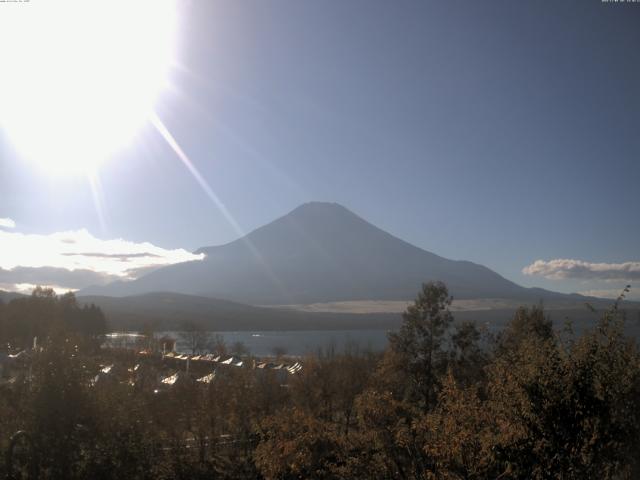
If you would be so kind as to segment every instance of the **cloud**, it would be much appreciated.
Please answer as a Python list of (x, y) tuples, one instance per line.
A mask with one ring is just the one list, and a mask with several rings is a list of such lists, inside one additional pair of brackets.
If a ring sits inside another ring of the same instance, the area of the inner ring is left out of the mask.
[(16, 227), (16, 223), (10, 218), (1, 218), (0, 216), (0, 228), (7, 228), (11, 229)]
[(608, 263), (594, 263), (571, 259), (555, 259), (550, 261), (538, 260), (523, 269), (522, 272), (526, 275), (542, 276), (549, 279), (575, 279), (584, 280), (625, 281), (640, 280), (640, 262)]
[(129, 281), (160, 267), (182, 262), (203, 260), (204, 254), (197, 255), (182, 249), (165, 249), (146, 242), (137, 243), (121, 239), (102, 240), (95, 237), (85, 229), (73, 231), (59, 232), (47, 235), (35, 234), (25, 234), (13, 231), (0, 230), (0, 284), (18, 289), (20, 285), (39, 284), (74, 290), (93, 285), (102, 285), (118, 280)]
[(63, 294), (68, 292), (72, 289), (61, 287), (58, 285), (47, 285), (39, 283), (37, 284), (31, 284), (27, 283), (21, 284), (17, 284), (9, 283), (11, 284), (0, 283), (0, 290), (9, 291), (28, 295), (32, 293), (35, 288), (39, 286), (41, 287), (53, 289), (57, 294)]
[(103, 285), (121, 279), (116, 275), (111, 275), (87, 269), (69, 270), (64, 268), (50, 267), (16, 267), (10, 270), (0, 269), (0, 284), (29, 284), (65, 287), (72, 290), (78, 289), (88, 285)]

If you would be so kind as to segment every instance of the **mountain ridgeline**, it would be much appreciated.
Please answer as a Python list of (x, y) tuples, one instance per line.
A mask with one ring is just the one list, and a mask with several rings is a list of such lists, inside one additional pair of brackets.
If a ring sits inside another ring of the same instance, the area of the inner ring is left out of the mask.
[(256, 305), (283, 305), (355, 300), (411, 300), (421, 283), (431, 280), (442, 280), (457, 299), (504, 298), (533, 302), (542, 299), (559, 299), (568, 296), (539, 289), (523, 288), (485, 267), (468, 261), (456, 261), (447, 259), (412, 245), (380, 229), (338, 204), (314, 202), (302, 205), (286, 215), (253, 231), (244, 237), (224, 245), (200, 248), (197, 252), (206, 254), (205, 260), (182, 263), (162, 268), (133, 281), (113, 283), (103, 287), (91, 287), (81, 291), (80, 295), (128, 296), (156, 292), (172, 292), (228, 300)]

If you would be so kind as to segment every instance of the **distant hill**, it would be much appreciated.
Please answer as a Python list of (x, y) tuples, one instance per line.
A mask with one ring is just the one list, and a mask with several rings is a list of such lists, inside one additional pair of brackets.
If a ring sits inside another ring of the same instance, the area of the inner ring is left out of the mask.
[(122, 296), (164, 291), (210, 297), (257, 305), (302, 304), (356, 300), (411, 300), (424, 281), (443, 280), (455, 297), (460, 299), (503, 298), (530, 301), (567, 298), (567, 295), (536, 289), (524, 288), (508, 280), (484, 266), (467, 261), (450, 260), (412, 245), (376, 227), (339, 204), (314, 202), (302, 205), (286, 215), (227, 245), (200, 248), (197, 253), (206, 253), (206, 260), (182, 263), (159, 269), (131, 282), (118, 282), (105, 286), (84, 289), (80, 294)]
[[(345, 330), (370, 329), (395, 329), (402, 323), (400, 311), (404, 310), (404, 302), (354, 302), (292, 306), (287, 308), (259, 307), (229, 301), (197, 296), (165, 292), (152, 293), (123, 297), (91, 296), (78, 296), (79, 304), (96, 304), (103, 310), (112, 330), (139, 330), (150, 324), (157, 330), (180, 330), (185, 322), (193, 322), (213, 331), (272, 330)], [(494, 329), (501, 329), (511, 317), (518, 306), (527, 303), (514, 300), (457, 300), (452, 306), (456, 320), (471, 320)], [(597, 315), (592, 313), (580, 302), (576, 302), (570, 295), (558, 301), (545, 303), (545, 307), (559, 327), (566, 318), (573, 320), (576, 332), (593, 325)], [(640, 337), (640, 302), (625, 302), (623, 306), (628, 313), (628, 326), (636, 337)], [(7, 303), (13, 299), (26, 296), (19, 293), (0, 291), (0, 301)], [(610, 307), (611, 301), (588, 299), (600, 312)]]
[[(343, 330), (374, 329), (396, 329), (401, 323), (401, 313), (407, 305), (404, 301), (369, 301), (322, 303), (273, 308), (259, 307), (206, 297), (164, 292), (156, 292), (124, 297), (90, 296), (77, 296), (81, 304), (97, 304), (105, 313), (111, 330), (139, 330), (148, 325), (157, 330), (180, 330), (185, 322), (193, 322), (213, 331), (272, 330)], [(511, 317), (517, 307), (531, 302), (512, 300), (481, 299), (477, 300), (455, 300), (452, 308), (456, 320), (471, 320), (494, 329), (501, 329)], [(592, 325), (597, 317), (586, 308), (583, 301), (578, 301), (572, 296), (566, 296), (557, 300), (545, 303), (545, 307), (559, 328), (565, 319), (571, 319), (577, 332)], [(640, 302), (624, 302), (623, 307), (628, 313), (627, 327), (635, 337), (640, 337)], [(613, 301), (581, 297), (600, 311), (608, 309)], [(14, 299), (26, 296), (19, 293), (0, 291), (0, 302), (7, 303)]]
[(19, 293), (0, 290), (0, 302), (5, 303), (7, 303), (12, 300), (18, 298), (24, 297), (24, 295)]
[(150, 324), (160, 330), (179, 330), (185, 321), (194, 322), (212, 330), (222, 331), (243, 330), (314, 330), (395, 328), (400, 322), (400, 316), (396, 314), (360, 314), (310, 313), (285, 309), (263, 308), (227, 301), (189, 295), (161, 292), (125, 297), (79, 296), (78, 301), (83, 304), (94, 304), (100, 307), (106, 315), (111, 329), (136, 330)]
[[(193, 322), (213, 331), (311, 330), (395, 329), (399, 327), (402, 321), (400, 313), (348, 313), (344, 311), (304, 311), (289, 309), (256, 307), (223, 300), (173, 293), (153, 293), (126, 297), (79, 296), (78, 301), (85, 304), (95, 303), (105, 312), (111, 329), (118, 330), (138, 330), (149, 324), (157, 330), (180, 330), (186, 321)], [(519, 304), (515, 302), (500, 302), (488, 304), (460, 301), (457, 306), (454, 300), (454, 316), (457, 321), (471, 320), (494, 331), (500, 330), (512, 317)], [(579, 303), (560, 302), (545, 306), (557, 328), (561, 328), (565, 319), (570, 319), (577, 334), (594, 325), (598, 316)], [(640, 303), (625, 303), (628, 316), (627, 328), (636, 338), (640, 332)], [(610, 307), (610, 302), (596, 301), (594, 305), (600, 312)]]

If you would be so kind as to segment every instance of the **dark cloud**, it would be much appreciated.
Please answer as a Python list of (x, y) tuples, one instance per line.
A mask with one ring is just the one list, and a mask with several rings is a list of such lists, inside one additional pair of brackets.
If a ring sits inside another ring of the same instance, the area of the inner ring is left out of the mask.
[(134, 258), (163, 258), (159, 255), (155, 254), (146, 252), (138, 253), (102, 253), (98, 252), (80, 253), (70, 252), (72, 253), (62, 253), (63, 256), (79, 256), (95, 258), (100, 258), (117, 259), (124, 262)]
[(88, 269), (68, 270), (63, 268), (49, 267), (17, 267), (8, 270), (0, 268), (0, 284), (21, 284), (25, 283), (29, 284), (52, 285), (58, 286), (63, 288), (78, 289), (93, 285), (104, 285), (113, 281), (121, 280), (121, 277), (93, 271)]

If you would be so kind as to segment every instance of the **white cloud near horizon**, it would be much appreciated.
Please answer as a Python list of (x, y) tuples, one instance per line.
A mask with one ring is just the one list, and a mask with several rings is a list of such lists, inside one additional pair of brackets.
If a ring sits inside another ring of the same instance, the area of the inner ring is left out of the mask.
[(640, 280), (640, 262), (608, 263), (595, 263), (572, 259), (555, 259), (547, 261), (543, 260), (538, 260), (522, 269), (524, 275), (541, 276), (548, 279), (561, 280), (569, 279), (586, 280), (615, 281), (627, 281)]
[(12, 229), (16, 227), (16, 225), (15, 221), (10, 218), (4, 218), (0, 217), (0, 228), (7, 228)]
[(29, 285), (41, 285), (54, 286), (60, 290), (75, 290), (97, 284), (101, 285), (118, 280), (132, 280), (154, 269), (181, 262), (202, 260), (204, 255), (197, 255), (182, 249), (165, 249), (146, 242), (139, 243), (121, 239), (103, 240), (95, 237), (85, 229), (70, 231), (47, 234), (26, 234), (14, 231), (0, 230), (0, 283), (4, 286), (13, 286), (12, 290), (21, 290), (20, 286)]
[(54, 290), (57, 294), (63, 294), (71, 291), (71, 289), (62, 287), (58, 285), (36, 284), (30, 284), (26, 283), (22, 284), (16, 283), (5, 284), (0, 282), (0, 290), (8, 291), (18, 293), (24, 294), (28, 295), (32, 293), (35, 288), (39, 286), (45, 288), (50, 288)]

